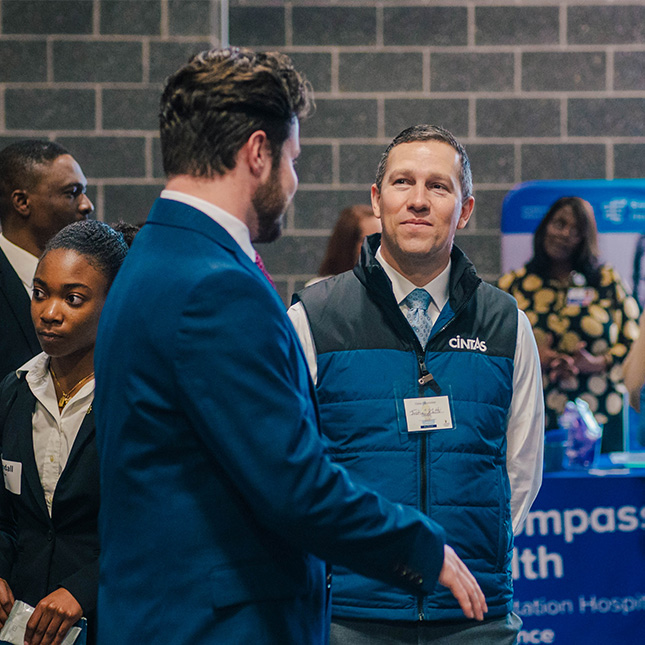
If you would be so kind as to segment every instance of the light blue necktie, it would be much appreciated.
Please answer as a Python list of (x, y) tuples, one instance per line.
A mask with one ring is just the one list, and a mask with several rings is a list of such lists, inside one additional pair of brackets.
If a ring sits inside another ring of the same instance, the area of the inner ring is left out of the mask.
[(416, 288), (402, 301), (408, 308), (405, 315), (409, 323), (416, 334), (423, 348), (426, 346), (432, 327), (432, 322), (427, 312), (428, 307), (432, 299), (429, 293), (424, 289)]

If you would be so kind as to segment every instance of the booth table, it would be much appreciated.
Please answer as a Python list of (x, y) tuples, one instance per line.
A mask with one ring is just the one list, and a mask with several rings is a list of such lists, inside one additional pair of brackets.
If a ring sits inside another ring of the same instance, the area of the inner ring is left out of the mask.
[(514, 592), (514, 610), (525, 622), (517, 643), (559, 643), (565, 645), (641, 645), (645, 643), (645, 468), (575, 472), (545, 473), (543, 484), (522, 531), (516, 538), (513, 564)]

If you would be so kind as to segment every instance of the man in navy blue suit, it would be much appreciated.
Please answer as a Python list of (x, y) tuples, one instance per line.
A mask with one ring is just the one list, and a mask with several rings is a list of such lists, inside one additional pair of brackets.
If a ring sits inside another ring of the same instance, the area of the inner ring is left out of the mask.
[(321, 439), (316, 398), (302, 349), (278, 295), (258, 267), (252, 242), (269, 242), (279, 237), (283, 215), (298, 186), (293, 164), (299, 153), (299, 119), (306, 117), (311, 105), (307, 84), (284, 55), (233, 49), (200, 53), (169, 79), (161, 101), (161, 141), (167, 183), (115, 281), (103, 311), (95, 354), (97, 438), (101, 462), (101, 577), (99, 593), (99, 644), (125, 643), (323, 645), (328, 639), (331, 582), (325, 560), (408, 590), (412, 599), (442, 584), (451, 590), (468, 618), (481, 620), (487, 608), (478, 583), (444, 540), (443, 530), (434, 520), (352, 483), (342, 467), (330, 463)]

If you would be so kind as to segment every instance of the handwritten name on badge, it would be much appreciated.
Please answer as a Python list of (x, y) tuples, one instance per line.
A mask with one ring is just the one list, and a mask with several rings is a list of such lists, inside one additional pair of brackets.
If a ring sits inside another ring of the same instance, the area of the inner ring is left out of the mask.
[(424, 432), (445, 429), (452, 429), (453, 427), (448, 396), (437, 396), (435, 397), (422, 397), (418, 398), (404, 399), (407, 426), (408, 432)]
[(5, 487), (8, 491), (17, 495), (20, 495), (21, 491), (21, 479), (22, 463), (8, 460), (5, 460), (3, 457), (2, 462), (3, 474)]

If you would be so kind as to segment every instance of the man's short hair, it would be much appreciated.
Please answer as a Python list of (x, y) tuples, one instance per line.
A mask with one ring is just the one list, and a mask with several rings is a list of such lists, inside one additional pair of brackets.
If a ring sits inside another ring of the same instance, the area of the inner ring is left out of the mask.
[(50, 163), (62, 155), (70, 154), (68, 150), (58, 143), (45, 140), (23, 140), (11, 144), (0, 150), (0, 217), (6, 212), (12, 192), (17, 189), (31, 188), (37, 179), (37, 166), (46, 163)]
[(472, 176), (469, 159), (465, 149), (449, 131), (439, 126), (421, 124), (407, 128), (397, 135), (382, 154), (376, 173), (375, 184), (380, 192), (390, 152), (395, 146), (405, 143), (421, 142), (435, 140), (449, 144), (460, 156), (461, 167), (460, 172), (460, 181), (463, 201), (471, 196), (473, 191)]
[(274, 165), (278, 165), (283, 144), (289, 136), (294, 118), (306, 118), (313, 105), (310, 86), (294, 68), (288, 56), (275, 52), (256, 53), (246, 49), (231, 48), (201, 52), (169, 78), (162, 96), (160, 110), (160, 129), (164, 171), (169, 176), (184, 174), (197, 177), (211, 178), (217, 174), (222, 175), (235, 167), (237, 153), (255, 131), (262, 130), (267, 136)]

